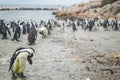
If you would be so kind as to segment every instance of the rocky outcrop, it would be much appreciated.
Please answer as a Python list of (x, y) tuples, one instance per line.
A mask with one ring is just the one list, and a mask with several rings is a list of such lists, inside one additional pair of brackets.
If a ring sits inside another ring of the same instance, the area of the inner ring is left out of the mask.
[(16, 7), (0, 7), (0, 10), (57, 10), (57, 8), (30, 8), (22, 7), (18, 8)]
[(100, 17), (104, 18), (105, 19), (109, 17), (118, 17), (116, 18), (120, 19), (120, 1), (115, 2), (111, 4), (106, 5), (102, 7), (101, 8), (102, 2), (101, 0), (94, 0), (96, 1), (91, 1), (87, 3), (82, 3), (78, 5), (73, 6), (68, 8), (64, 8), (58, 9), (56, 13), (55, 12), (56, 17), (64, 19), (70, 18), (71, 19), (83, 19), (87, 17), (93, 17), (94, 18), (99, 16)]
[(118, 1), (112, 4), (109, 4), (101, 8), (99, 12), (102, 17), (103, 15), (103, 18), (113, 17), (117, 17), (120, 21), (120, 15), (119, 17), (120, 13), (120, 1)]

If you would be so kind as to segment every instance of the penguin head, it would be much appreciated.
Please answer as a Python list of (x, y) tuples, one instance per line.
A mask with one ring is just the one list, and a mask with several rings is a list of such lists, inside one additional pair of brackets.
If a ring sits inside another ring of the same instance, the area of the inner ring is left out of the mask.
[(32, 59), (33, 55), (35, 52), (36, 51), (32, 48), (30, 48), (29, 50), (28, 48), (29, 53), (27, 57), (27, 59), (30, 65), (31, 64), (32, 66)]
[(31, 64), (32, 66), (32, 60), (33, 54), (34, 53), (30, 54), (27, 56), (27, 59), (30, 65)]
[(17, 55), (18, 56), (21, 54), (23, 56), (22, 52), (23, 53), (24, 52), (27, 53), (23, 55), (26, 57), (30, 65), (31, 63), (32, 65), (32, 59), (33, 55), (35, 52), (36, 51), (32, 48), (27, 48), (21, 47), (17, 49), (13, 55), (13, 57), (11, 58), (15, 59)]
[(31, 64), (32, 66), (32, 58), (29, 56), (27, 56), (27, 59), (30, 65)]

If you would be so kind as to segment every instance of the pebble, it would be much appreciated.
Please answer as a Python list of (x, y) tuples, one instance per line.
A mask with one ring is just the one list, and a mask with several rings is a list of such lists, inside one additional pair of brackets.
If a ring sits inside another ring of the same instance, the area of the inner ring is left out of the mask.
[(85, 79), (88, 80), (90, 80), (90, 78)]

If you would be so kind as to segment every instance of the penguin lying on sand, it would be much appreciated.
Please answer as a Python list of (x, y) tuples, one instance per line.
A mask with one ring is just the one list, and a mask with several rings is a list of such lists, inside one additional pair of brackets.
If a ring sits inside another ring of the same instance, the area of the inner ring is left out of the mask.
[(32, 60), (31, 57), (32, 59), (34, 52), (35, 54), (35, 50), (32, 48), (26, 48), (22, 47), (20, 48), (19, 48), (16, 50), (11, 58), (9, 70), (10, 71), (11, 69), (12, 73), (12, 79), (17, 79), (17, 77), (24, 78), (25, 78), (27, 77), (23, 75), (25, 74), (23, 74), (25, 70), (26, 66), (26, 63), (28, 60), (29, 64), (32, 64)]

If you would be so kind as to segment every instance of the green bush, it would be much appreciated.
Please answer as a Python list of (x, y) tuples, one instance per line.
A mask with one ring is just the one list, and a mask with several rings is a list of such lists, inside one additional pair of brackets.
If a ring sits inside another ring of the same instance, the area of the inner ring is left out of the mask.
[(114, 2), (119, 1), (117, 0), (102, 0), (102, 6), (109, 4), (112, 4)]

